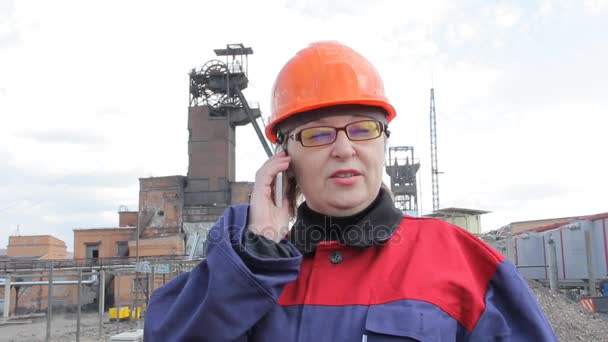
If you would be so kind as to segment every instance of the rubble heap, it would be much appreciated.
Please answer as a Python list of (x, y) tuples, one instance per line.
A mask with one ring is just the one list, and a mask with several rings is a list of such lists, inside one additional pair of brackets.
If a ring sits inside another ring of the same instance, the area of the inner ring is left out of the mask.
[(552, 325), (559, 341), (606, 341), (608, 334), (608, 315), (593, 313), (585, 309), (579, 304), (568, 298), (565, 294), (559, 293), (552, 293), (549, 289), (538, 282), (530, 279), (528, 283)]

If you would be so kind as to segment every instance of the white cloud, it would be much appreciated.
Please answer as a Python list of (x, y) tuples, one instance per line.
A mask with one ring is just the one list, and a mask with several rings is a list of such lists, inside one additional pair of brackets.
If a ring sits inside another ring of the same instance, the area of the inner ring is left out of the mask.
[(591, 14), (596, 15), (603, 13), (608, 10), (608, 0), (585, 0), (584, 2), (584, 6), (586, 11)]
[(554, 7), (553, 6), (553, 0), (541, 0), (540, 2), (539, 11), (541, 15), (545, 16), (550, 15), (553, 11)]
[(455, 24), (452, 28), (448, 30), (447, 34), (447, 38), (450, 43), (454, 46), (458, 47), (471, 40), (475, 38), (478, 33), (478, 29), (470, 23), (466, 23), (462, 22), (461, 23)]
[(516, 25), (520, 18), (521, 14), (519, 8), (513, 5), (508, 5), (504, 4), (498, 6), (494, 9), (495, 11), (494, 15), (495, 15), (496, 24), (503, 29), (507, 29), (512, 27)]
[[(552, 16), (574, 5), (570, 2), (543, 2), (533, 10), (503, 2), (493, 2), (480, 7), (468, 2), (460, 5), (448, 0), (420, 2), (384, 1), (271, 1), (263, 4), (264, 16), (257, 16), (261, 4), (249, 1), (231, 3), (228, 23), (224, 4), (193, 1), (171, 3), (138, 1), (93, 3), (77, 1), (0, 2), (0, 23), (0, 41), (8, 36), (13, 43), (0, 46), (0, 116), (9, 115), (0, 130), (0, 189), (0, 209), (11, 206), (0, 213), (0, 247), (18, 223), (27, 232), (55, 231), (70, 242), (73, 228), (117, 224), (116, 209), (122, 203), (135, 210), (138, 200), (137, 177), (187, 174), (187, 139), (188, 71), (215, 57), (212, 50), (228, 43), (242, 42), (255, 50), (249, 61), (250, 87), (244, 92), (250, 101), (259, 101), (264, 116), (269, 115), (269, 92), (280, 66), (311, 41), (333, 39), (349, 44), (372, 61), (384, 77), (386, 88), (400, 115), (392, 124), (392, 145), (413, 145), (422, 164), (423, 207), (430, 208), (429, 146), (428, 132), (429, 89), (434, 82), (437, 98), (440, 167), (447, 173), (441, 177), (442, 202), (459, 206), (476, 206), (498, 212), (487, 216), (488, 227), (535, 216), (560, 215), (566, 211), (594, 212), (602, 202), (599, 193), (605, 167), (597, 157), (605, 122), (599, 114), (608, 104), (586, 97), (607, 88), (602, 56), (608, 54), (603, 40), (590, 34), (583, 40), (560, 35), (560, 50), (551, 50), (547, 43), (565, 24)], [(237, 180), (250, 180), (266, 157), (251, 126), (237, 128)], [(583, 27), (587, 21), (602, 19), (606, 2), (588, 1), (584, 4), (593, 16), (584, 17), (574, 10), (569, 16), (570, 28)], [(564, 161), (593, 160), (595, 167), (573, 170), (563, 166)], [(539, 11), (552, 19), (534, 23), (530, 11)], [(539, 47), (535, 50), (523, 46), (522, 31)], [(575, 43), (577, 53), (567, 53)]]

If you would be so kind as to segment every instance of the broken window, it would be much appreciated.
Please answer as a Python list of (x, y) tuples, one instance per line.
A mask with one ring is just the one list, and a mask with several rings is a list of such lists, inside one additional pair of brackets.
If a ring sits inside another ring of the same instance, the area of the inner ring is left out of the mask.
[(125, 257), (129, 256), (129, 250), (128, 241), (117, 241), (116, 244), (117, 252), (116, 256), (121, 257)]
[(89, 259), (94, 258), (99, 258), (99, 250), (100, 242), (89, 242), (85, 243), (86, 248), (86, 252), (85, 257)]

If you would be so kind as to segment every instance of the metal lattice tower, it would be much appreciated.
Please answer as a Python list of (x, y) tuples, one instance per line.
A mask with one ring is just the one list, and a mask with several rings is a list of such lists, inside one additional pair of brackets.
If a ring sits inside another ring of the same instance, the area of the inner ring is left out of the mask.
[(417, 175), (420, 165), (414, 158), (414, 148), (411, 146), (398, 146), (389, 148), (388, 159), (386, 162), (386, 171), (391, 180), (391, 190), (395, 198), (394, 202), (397, 208), (410, 215), (418, 216)]
[(437, 146), (436, 116), (435, 105), (434, 92), (434, 88), (430, 88), (430, 127), (431, 149), (431, 157), (432, 179), (432, 193), (433, 211), (439, 210), (440, 206), (439, 195), (439, 184), (438, 177), (439, 173), (438, 169)]
[(225, 49), (214, 49), (216, 56), (226, 58), (225, 62), (217, 59), (211, 60), (204, 64), (200, 70), (193, 69), (190, 73), (190, 107), (202, 105), (208, 106), (211, 116), (220, 117), (228, 117), (232, 126), (242, 126), (251, 123), (255, 130), (268, 156), (273, 155), (256, 120), (261, 116), (259, 108), (251, 108), (242, 91), (247, 88), (249, 82), (248, 77), (248, 56), (254, 53), (252, 48), (240, 44), (228, 44)]

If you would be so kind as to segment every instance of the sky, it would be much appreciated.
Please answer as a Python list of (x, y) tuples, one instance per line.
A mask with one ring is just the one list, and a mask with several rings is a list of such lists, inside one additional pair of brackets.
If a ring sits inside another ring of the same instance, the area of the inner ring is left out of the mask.
[[(299, 50), (318, 40), (336, 40), (355, 49), (376, 65), (399, 116), (391, 123), (391, 146), (413, 146), (420, 163), (421, 212), (432, 211), (429, 118), (430, 87), (435, 89), (437, 122), (440, 206), (474, 208), (493, 212), (482, 217), (482, 230), (489, 231), (515, 221), (608, 212), (608, 160), (604, 153), (608, 139), (608, 0), (453, 1), (343, 0), (195, 1), (0, 1), (0, 247), (5, 247), (11, 234), (51, 234), (67, 242), (68, 250), (73, 250), (73, 228), (117, 227), (119, 205), (138, 210), (139, 177), (187, 175), (187, 144), (188, 72), (217, 57), (212, 50), (241, 42), (255, 51), (249, 59), (249, 87), (244, 93), (250, 102), (258, 102), (264, 118), (270, 113), (270, 89), (281, 66)], [(266, 156), (251, 125), (237, 128), (237, 181), (251, 181)]]

